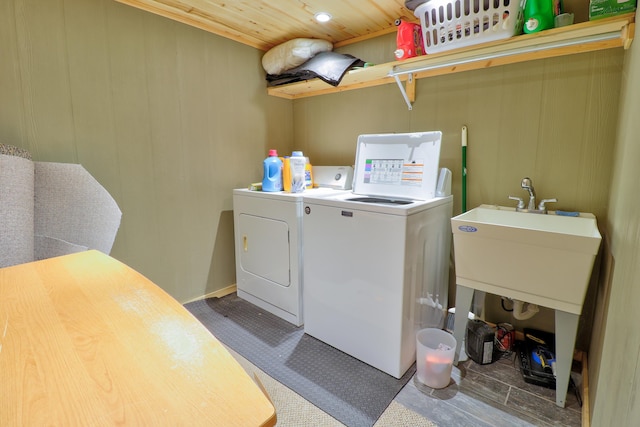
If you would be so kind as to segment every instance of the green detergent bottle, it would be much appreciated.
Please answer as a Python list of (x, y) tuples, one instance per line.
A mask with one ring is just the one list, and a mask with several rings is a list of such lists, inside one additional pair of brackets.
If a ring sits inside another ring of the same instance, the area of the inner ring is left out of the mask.
[(524, 26), (523, 31), (528, 34), (550, 29), (554, 27), (554, 23), (553, 0), (526, 0), (524, 8)]

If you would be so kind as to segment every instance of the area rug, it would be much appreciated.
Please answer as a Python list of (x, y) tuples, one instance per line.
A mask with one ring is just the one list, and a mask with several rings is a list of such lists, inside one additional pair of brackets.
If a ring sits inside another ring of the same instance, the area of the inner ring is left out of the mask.
[(415, 364), (399, 380), (348, 355), (304, 333), (303, 327), (297, 327), (241, 299), (234, 293), (221, 298), (211, 298), (185, 304), (186, 308), (208, 328), (218, 339), (268, 374), (347, 426), (372, 426), (415, 372)]

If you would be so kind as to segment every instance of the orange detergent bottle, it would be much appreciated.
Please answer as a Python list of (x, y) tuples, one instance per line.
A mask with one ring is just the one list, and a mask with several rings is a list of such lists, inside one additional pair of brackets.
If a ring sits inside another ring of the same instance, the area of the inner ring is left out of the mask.
[(305, 185), (307, 189), (313, 188), (313, 177), (312, 166), (310, 162), (308, 157), (306, 157), (305, 170)]
[(292, 183), (291, 172), (290, 157), (286, 155), (283, 159), (283, 172), (282, 176), (283, 182), (283, 190), (286, 192), (291, 192), (291, 187)]

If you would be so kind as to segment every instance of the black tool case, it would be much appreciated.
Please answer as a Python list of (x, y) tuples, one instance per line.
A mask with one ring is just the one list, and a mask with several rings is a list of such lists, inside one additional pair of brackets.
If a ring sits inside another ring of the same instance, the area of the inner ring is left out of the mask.
[[(549, 354), (555, 355), (555, 335), (547, 332), (526, 328), (523, 330), (525, 339), (518, 344), (518, 356), (521, 366), (521, 371), (523, 378), (526, 382), (550, 388), (555, 389), (556, 385), (555, 377), (549, 361), (549, 363), (540, 363), (540, 356), (533, 356), (543, 354), (542, 360), (549, 359)], [(554, 355), (551, 359), (555, 359)]]

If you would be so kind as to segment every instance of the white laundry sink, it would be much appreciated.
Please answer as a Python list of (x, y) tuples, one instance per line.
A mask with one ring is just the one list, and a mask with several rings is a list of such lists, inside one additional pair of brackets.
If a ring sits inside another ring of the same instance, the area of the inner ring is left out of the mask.
[(454, 242), (457, 284), (575, 314), (580, 314), (594, 262), (601, 240), (595, 216), (582, 212), (578, 217), (560, 216), (551, 211), (547, 214), (516, 212), (515, 208), (487, 205), (482, 205), (451, 219)]

